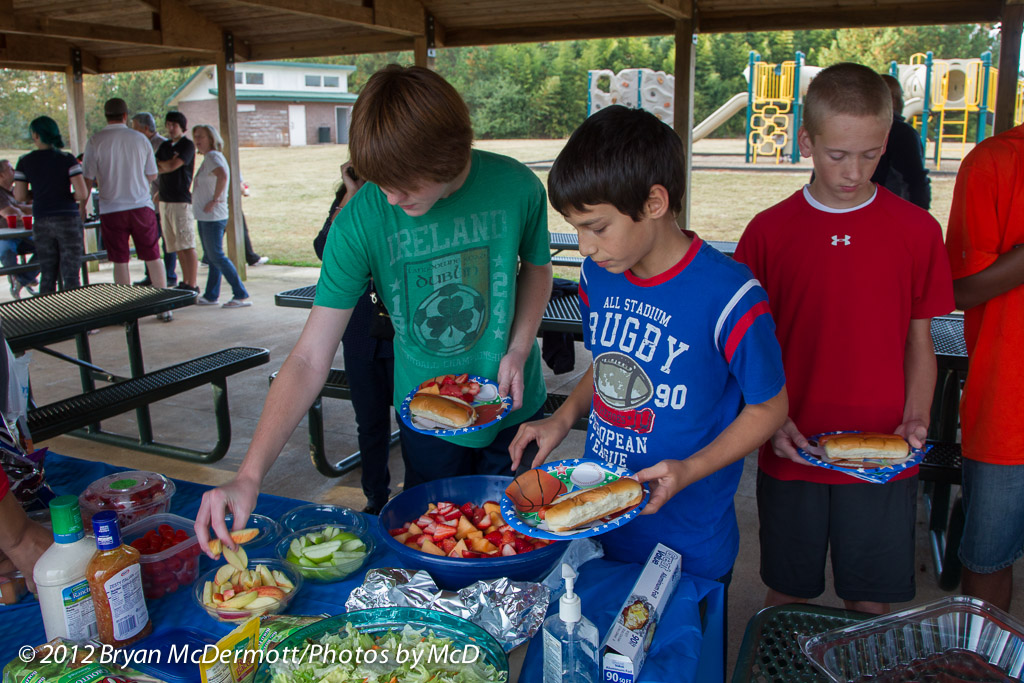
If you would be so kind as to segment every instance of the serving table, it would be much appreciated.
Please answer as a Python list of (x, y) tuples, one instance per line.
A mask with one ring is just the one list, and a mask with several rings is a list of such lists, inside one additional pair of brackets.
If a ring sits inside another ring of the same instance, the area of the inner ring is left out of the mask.
[[(719, 583), (685, 575), (659, 626), (639, 682), (722, 681), (722, 650), (723, 586)], [(604, 634), (640, 572), (641, 565), (597, 559), (582, 565), (576, 587), (584, 612)], [(351, 590), (362, 583), (366, 568), (400, 566), (399, 557), (383, 549), (375, 517), (367, 516), (368, 525), (377, 542), (377, 550), (364, 569), (342, 582), (327, 584), (306, 583), (287, 609), (289, 614), (337, 614), (345, 612), (344, 604)], [(180, 589), (148, 604), (156, 635), (171, 627), (194, 627), (220, 638), (233, 627), (214, 620), (194, 603), (190, 590)], [(23, 643), (37, 645), (45, 640), (38, 603), (30, 595), (14, 606), (0, 606), (0, 665), (12, 660)], [(121, 469), (102, 463), (79, 460), (50, 453), (45, 460), (47, 480), (58, 495), (80, 493), (90, 482)], [(170, 512), (194, 519), (207, 486), (175, 479), (176, 489)], [(533, 683), (542, 680), (542, 645), (539, 631), (529, 644), (518, 681)], [(276, 519), (305, 501), (261, 494), (254, 511)], [(251, 551), (250, 558), (271, 557), (274, 548), (264, 547)], [(215, 563), (201, 556), (200, 575)], [(556, 601), (548, 614), (558, 611)]]

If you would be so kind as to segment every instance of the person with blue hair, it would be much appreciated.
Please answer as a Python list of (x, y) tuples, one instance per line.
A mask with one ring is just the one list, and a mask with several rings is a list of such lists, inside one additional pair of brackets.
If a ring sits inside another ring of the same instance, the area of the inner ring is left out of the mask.
[(37, 149), (20, 158), (15, 169), (15, 196), (20, 201), (26, 201), (30, 185), (33, 198), (32, 206), (34, 239), (40, 270), (40, 293), (55, 292), (59, 284), (61, 290), (80, 287), (80, 265), (84, 249), (83, 224), (86, 202), (90, 195), (84, 180), (82, 167), (73, 154), (63, 151), (64, 143), (57, 123), (50, 117), (42, 116), (33, 120), (29, 127), (32, 139)]

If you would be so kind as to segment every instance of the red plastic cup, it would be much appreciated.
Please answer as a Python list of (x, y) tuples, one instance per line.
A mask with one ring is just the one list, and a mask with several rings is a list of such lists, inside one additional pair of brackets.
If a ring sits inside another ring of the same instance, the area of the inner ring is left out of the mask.
[(17, 227), (18, 216), (14, 215), (7, 215), (6, 218), (7, 227), (12, 229)]
[(32, 215), (23, 215), (22, 220), (25, 230), (32, 230)]

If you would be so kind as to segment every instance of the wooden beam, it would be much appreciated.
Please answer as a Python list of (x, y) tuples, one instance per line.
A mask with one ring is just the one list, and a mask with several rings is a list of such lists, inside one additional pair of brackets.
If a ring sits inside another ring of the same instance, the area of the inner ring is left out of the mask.
[(695, 34), (697, 27), (693, 14), (693, 0), (684, 0), (690, 7), (690, 17), (676, 22), (675, 39), (674, 119), (673, 126), (683, 145), (685, 172), (685, 193), (682, 211), (677, 220), (682, 228), (689, 228), (690, 205), (693, 194), (691, 190), (692, 178), (692, 138), (696, 55)]
[(102, 58), (98, 59), (98, 73), (116, 73), (128, 71), (140, 71), (162, 69), (187, 68), (212, 64), (216, 61), (215, 53), (208, 53), (193, 51), (148, 53), (136, 55)]
[[(224, 29), (180, 0), (159, 0), (160, 10), (156, 20), (161, 33), (161, 45), (181, 49), (193, 49), (213, 52), (219, 49)], [(236, 54), (241, 54), (236, 49)]]
[(21, 12), (15, 12), (0, 26), (0, 30), (10, 33), (51, 38), (58, 38), (135, 45), (162, 45), (160, 30), (140, 29), (55, 19)]
[(234, 264), (241, 278), (245, 279), (246, 262), (245, 258), (240, 185), (240, 167), (238, 137), (237, 108), (234, 75), (233, 36), (229, 33), (224, 33), (224, 48), (218, 53), (216, 66), (220, 125), (219, 130), (223, 139), (225, 147), (223, 151), (229, 165), (228, 202), (229, 215), (226, 232), (227, 256)]
[(693, 9), (690, 3), (685, 0), (641, 0), (642, 4), (675, 20), (680, 20), (692, 18)]
[[(31, 68), (46, 67), (41, 70), (62, 71), (71, 64), (71, 50), (73, 46), (67, 42), (58, 39), (42, 41), (26, 36), (0, 33), (0, 68)], [(90, 52), (82, 50), (82, 68), (85, 73), (98, 73), (100, 69), (98, 59)]]
[(283, 42), (279, 43), (257, 43), (250, 45), (250, 61), (266, 61), (280, 59), (315, 57), (326, 55), (361, 54), (413, 50), (413, 38), (395, 35), (382, 34), (378, 36), (361, 35), (349, 37), (341, 36), (327, 40)]
[(836, 7), (806, 8), (783, 11), (769, 8), (759, 11), (748, 11), (744, 7), (732, 11), (702, 12), (700, 20), (701, 33), (762, 31), (769, 27), (773, 30), (795, 30), (914, 25), (925, 25), (994, 22), (999, 20), (1000, 0), (973, 0), (966, 2), (959, 0), (936, 0), (932, 3), (887, 6), (883, 9), (873, 5)]
[(464, 29), (448, 26), (445, 32), (445, 47), (453, 47), (530, 42), (653, 35), (669, 35), (674, 33), (674, 22), (667, 17), (649, 15), (644, 17), (627, 17), (614, 20), (596, 20), (583, 22), (556, 22), (514, 26), (498, 26), (490, 28), (474, 28)]
[(85, 146), (88, 139), (85, 116), (85, 104), (82, 71), (76, 63), (75, 55), (72, 55), (72, 65), (67, 67), (65, 71), (66, 105), (68, 123), (70, 150), (73, 154), (77, 155), (84, 152)]
[(1007, 3), (1002, 10), (999, 61), (993, 133), (998, 134), (1013, 127), (1016, 101), (1018, 77), (1020, 66), (1022, 27), (1024, 27), (1024, 5)]
[(409, 16), (415, 17), (417, 12), (422, 17), (424, 7), (414, 0), (377, 0), (374, 7), (365, 7), (344, 4), (330, 0), (230, 0), (235, 3), (271, 9), (282, 12), (316, 18), (338, 23), (363, 27), (401, 35), (414, 35), (421, 34), (423, 30), (422, 21), (416, 22)]

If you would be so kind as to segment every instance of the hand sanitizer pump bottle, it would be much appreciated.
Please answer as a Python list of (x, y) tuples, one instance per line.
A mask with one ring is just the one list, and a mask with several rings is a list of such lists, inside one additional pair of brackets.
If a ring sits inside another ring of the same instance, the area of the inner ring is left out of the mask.
[(565, 593), (559, 601), (558, 614), (548, 617), (543, 624), (543, 648), (544, 652), (543, 683), (599, 683), (598, 643), (599, 639), (598, 631), (592, 622), (581, 616), (581, 600), (574, 592), (574, 582), (577, 575), (570, 565), (562, 563), (562, 577), (565, 583)]

